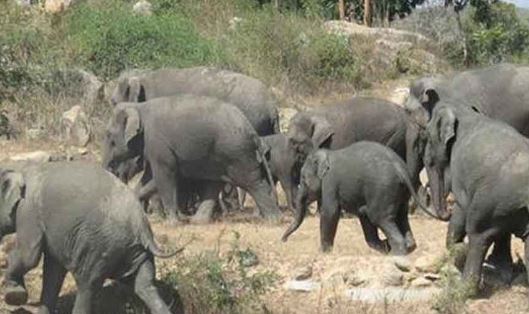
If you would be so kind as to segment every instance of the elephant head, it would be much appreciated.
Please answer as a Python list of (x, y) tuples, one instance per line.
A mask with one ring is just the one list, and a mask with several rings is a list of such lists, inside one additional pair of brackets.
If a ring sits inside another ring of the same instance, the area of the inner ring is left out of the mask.
[(21, 202), (25, 196), (25, 181), (22, 174), (9, 170), (1, 170), (0, 173), (0, 242), (4, 235), (6, 235), (15, 232), (16, 216), (16, 212)]
[(439, 77), (425, 77), (412, 82), (410, 86), (410, 93), (405, 105), (405, 109), (415, 122), (424, 128), (430, 119), (434, 108), (440, 99), (439, 83), (440, 79)]
[(330, 163), (327, 150), (317, 150), (309, 155), (306, 159), (301, 170), (301, 178), (295, 204), (296, 210), (296, 219), (283, 235), (282, 240), (286, 241), (291, 234), (298, 229), (305, 218), (308, 206), (311, 202), (320, 198), (321, 196), (321, 189), (322, 181), (330, 168)]
[(298, 161), (303, 162), (309, 153), (314, 149), (325, 148), (329, 148), (334, 132), (330, 123), (325, 118), (305, 113), (298, 113), (291, 119), (287, 137), (289, 141), (289, 145), (295, 152), (296, 157)]
[[(103, 167), (114, 174), (120, 177), (127, 175), (131, 167), (125, 163), (134, 163), (133, 157), (140, 156), (143, 152), (143, 130), (138, 109), (133, 104), (127, 103), (121, 103), (115, 107), (111, 118), (107, 128), (103, 145)], [(134, 165), (132, 168), (136, 168)]]
[(111, 102), (114, 106), (122, 102), (142, 102), (146, 101), (145, 88), (138, 76), (126, 76), (119, 78), (117, 85), (114, 90), (111, 98)]
[(450, 107), (445, 106), (435, 111), (426, 129), (427, 144), (425, 149), (424, 162), (430, 182), (430, 186), (432, 193), (433, 203), (438, 216), (443, 220), (448, 220), (450, 215), (446, 208), (446, 194), (445, 187), (447, 186), (446, 181), (445, 170), (449, 167), (451, 151), (456, 136), (458, 121), (454, 112)]

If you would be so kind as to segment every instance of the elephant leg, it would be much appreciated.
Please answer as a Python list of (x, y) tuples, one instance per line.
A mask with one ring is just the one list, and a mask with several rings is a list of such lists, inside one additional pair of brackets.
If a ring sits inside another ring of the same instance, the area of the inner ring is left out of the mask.
[(294, 188), (292, 182), (290, 178), (281, 178), (279, 181), (285, 193), (286, 198), (287, 206), (289, 210), (294, 211), (295, 208), (294, 203), (294, 197), (295, 193), (294, 192)]
[[(526, 266), (526, 269), (529, 268), (529, 236), (526, 236), (524, 240), (524, 262)], [(528, 283), (529, 281), (529, 271), (526, 271), (526, 272), (528, 279)]]
[(238, 195), (239, 193), (239, 202), (241, 209), (245, 210), (244, 209), (246, 199), (247, 191), (241, 188), (237, 188), (239, 189)]
[(148, 258), (139, 268), (134, 279), (134, 291), (139, 298), (146, 304), (152, 314), (171, 314), (171, 312), (160, 296), (157, 289), (154, 285), (155, 272), (155, 268), (154, 263), (152, 258)]
[(221, 198), (228, 212), (240, 211), (241, 207), (239, 201), (239, 197), (238, 192), (236, 187), (230, 184), (224, 184), (221, 191), (222, 196)]
[(154, 162), (151, 166), (153, 174), (155, 184), (157, 188), (159, 194), (162, 200), (163, 205), (166, 210), (168, 214), (170, 223), (174, 224), (179, 221), (181, 222), (186, 220), (179, 206), (178, 197), (179, 199), (179, 192), (176, 175), (176, 172), (168, 169)]
[(75, 277), (78, 289), (74, 304), (73, 311), (72, 309), (72, 314), (89, 314), (93, 313), (92, 308), (92, 300), (95, 292), (100, 290), (103, 284), (103, 280), (98, 280), (88, 283), (83, 283)]
[(397, 215), (397, 224), (399, 229), (404, 236), (405, 240), (406, 249), (408, 253), (413, 252), (417, 247), (415, 239), (409, 223), (408, 212), (407, 207), (404, 203), (401, 207)]
[(388, 254), (389, 248), (386, 242), (381, 241), (378, 234), (377, 227), (371, 223), (367, 216), (361, 214), (359, 217), (362, 228), (366, 242), (368, 246), (375, 250), (384, 254)]
[(320, 214), (320, 226), (321, 248), (321, 252), (328, 252), (332, 251), (333, 246), (337, 228), (340, 216), (340, 210), (337, 201), (332, 197), (327, 197), (327, 199), (322, 201), (322, 206)]
[(465, 213), (460, 207), (456, 207), (452, 214), (448, 227), (447, 237), (446, 240), (446, 244), (447, 248), (451, 248), (454, 244), (463, 242), (466, 235), (465, 226), (465, 222), (466, 218)]
[(406, 255), (408, 252), (405, 239), (396, 223), (394, 219), (387, 217), (381, 222), (379, 226), (387, 238), (390, 248), (390, 254), (395, 255)]
[(204, 184), (204, 188), (200, 193), (200, 197), (202, 201), (195, 215), (192, 217), (191, 222), (197, 224), (204, 224), (212, 222), (218, 204), (217, 202), (219, 193), (223, 187), (223, 183), (208, 182)]
[(39, 310), (39, 314), (47, 314), (54, 313), (56, 306), (58, 298), (67, 270), (53, 257), (49, 254), (44, 253), (43, 274), (43, 280), (41, 296), (41, 302), (42, 304)]
[(244, 187), (252, 197), (255, 201), (259, 210), (260, 216), (272, 222), (277, 222), (279, 219), (281, 214), (279, 210), (277, 205), (277, 201), (271, 187), (265, 180), (261, 180), (260, 182), (252, 186)]
[[(30, 228), (27, 226), (22, 226), (26, 228), (18, 228), (16, 247), (10, 254), (8, 264), (8, 268), (6, 272), (4, 281), (5, 289), (5, 302), (10, 305), (21, 305), (27, 302), (28, 295), (25, 287), (24, 276), (27, 272), (34, 268), (38, 265), (42, 252), (42, 242), (43, 236), (40, 228), (36, 227)], [(29, 218), (27, 217), (19, 217), (22, 218)]]
[(468, 233), (469, 241), (469, 249), (467, 257), (465, 263), (463, 274), (463, 279), (469, 283), (471, 288), (475, 291), (477, 291), (481, 277), (482, 271), (483, 262), (487, 251), (491, 244), (492, 238), (495, 234), (495, 230), (491, 229), (485, 232), (481, 233)]
[(501, 235), (494, 240), (494, 244), (493, 249), (491, 254), (488, 258), (486, 262), (491, 265), (499, 272), (502, 281), (507, 284), (510, 284), (513, 274), (513, 261), (511, 253), (511, 236), (510, 232), (505, 234)]

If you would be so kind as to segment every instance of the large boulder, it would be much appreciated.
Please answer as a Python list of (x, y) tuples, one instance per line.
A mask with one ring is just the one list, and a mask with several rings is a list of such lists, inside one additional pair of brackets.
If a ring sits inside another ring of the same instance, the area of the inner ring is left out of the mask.
[(433, 73), (449, 68), (449, 65), (440, 58), (436, 57), (428, 48), (433, 46), (429, 39), (422, 35), (417, 33), (389, 28), (372, 28), (346, 21), (328, 21), (323, 25), (328, 32), (348, 37), (357, 36), (362, 36), (370, 39), (374, 42), (374, 46), (372, 59), (375, 63), (384, 64), (389, 70), (394, 68), (397, 72), (414, 74)]
[(66, 10), (73, 2), (73, 0), (45, 0), (44, 5), (44, 10), (49, 13), (54, 13), (52, 14), (60, 13)]
[(79, 146), (84, 147), (89, 143), (91, 136), (91, 128), (88, 119), (81, 106), (76, 105), (69, 110), (63, 113), (61, 120), (61, 132), (63, 140), (74, 146)]

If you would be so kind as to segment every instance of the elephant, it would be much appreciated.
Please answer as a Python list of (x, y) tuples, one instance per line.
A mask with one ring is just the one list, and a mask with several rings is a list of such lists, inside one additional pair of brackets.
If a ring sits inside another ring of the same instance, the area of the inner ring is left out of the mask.
[[(249, 192), (256, 202), (261, 215), (267, 219), (276, 220), (280, 214), (268, 164), (264, 155), (265, 151), (263, 144), (253, 127), (238, 108), (215, 98), (186, 94), (176, 96), (159, 98), (142, 103), (120, 103), (114, 109), (108, 125), (103, 147), (104, 152), (103, 163), (104, 167), (114, 173), (122, 161), (141, 156), (145, 157), (146, 167), (142, 180), (144, 184), (139, 191), (140, 200), (157, 190), (160, 195), (164, 206), (169, 215), (170, 223), (187, 220), (182, 211), (183, 201), (188, 200), (180, 195), (189, 180), (200, 182), (202, 204), (192, 220), (201, 223), (209, 221), (214, 213), (214, 207), (223, 184), (228, 183), (242, 188)], [(143, 179), (152, 173), (152, 178)]]
[[(294, 211), (294, 200), (297, 190), (297, 182), (299, 182), (299, 174), (295, 171), (302, 167), (296, 167), (297, 160), (296, 159), (295, 152), (288, 143), (288, 139), (283, 133), (261, 137), (263, 143), (266, 147), (267, 152), (266, 157), (268, 161), (273, 180), (275, 185), (279, 181), (285, 193), (288, 208)], [(240, 205), (244, 204), (245, 196), (245, 191), (240, 192), (241, 198)]]
[[(161, 97), (165, 97), (187, 93), (218, 98), (239, 108), (247, 118), (260, 136), (264, 136), (279, 133), (279, 117), (277, 108), (278, 102), (275, 97), (261, 81), (245, 75), (212, 67), (194, 67), (182, 69), (167, 68), (153, 71), (133, 72), (124, 73), (118, 78), (118, 82), (111, 96), (111, 102), (114, 106), (121, 102), (142, 102)], [(143, 170), (142, 166), (144, 162), (140, 157), (121, 164), (115, 174), (126, 182), (135, 175)], [(227, 186), (222, 193), (225, 202), (236, 209), (237, 205), (237, 190)]]
[[(448, 101), (454, 106), (460, 106), (471, 109), (493, 119), (502, 121), (513, 127), (524, 136), (529, 137), (529, 90), (527, 86), (529, 82), (529, 67), (505, 63), (484, 68), (466, 71), (446, 76), (424, 77), (412, 82), (410, 86), (410, 94), (405, 105), (406, 111), (415, 126), (419, 131), (415, 132), (416, 136), (411, 138), (407, 142), (407, 151), (418, 151), (419, 155), (423, 156), (426, 139), (422, 134), (437, 104), (441, 101)], [(489, 261), (503, 271), (502, 277), (509, 277), (513, 274), (511, 269), (512, 259), (510, 248), (511, 235), (506, 235), (495, 240), (494, 249)], [(463, 219), (464, 215), (455, 210), (452, 216), (447, 213), (443, 220), (451, 220), (450, 225), (464, 223), (456, 220)], [(459, 240), (454, 238), (452, 231), (447, 233), (447, 245), (450, 246)], [(447, 166), (445, 175), (450, 175), (450, 170)], [(445, 188), (446, 194), (451, 190)], [(423, 167), (422, 160), (419, 169)], [(449, 232), (453, 228), (449, 226)]]
[(182, 94), (192, 94), (216, 98), (232, 104), (240, 109), (260, 136), (279, 133), (279, 117), (277, 107), (278, 101), (261, 81), (243, 74), (211, 67), (194, 67), (190, 68), (180, 69), (169, 68), (132, 74), (128, 73), (121, 75), (111, 97), (111, 102), (114, 106), (122, 102), (142, 102), (161, 97), (167, 97)]
[(356, 97), (342, 103), (323, 106), (304, 112), (298, 113), (291, 119), (287, 136), (296, 153), (297, 160), (302, 164), (305, 158), (313, 149), (326, 148), (333, 150), (344, 148), (355, 142), (362, 141), (373, 141), (386, 145), (395, 151), (401, 158), (405, 160), (414, 186), (419, 185), (420, 159), (417, 149), (407, 150), (407, 140), (416, 139), (418, 130), (412, 122), (407, 118), (404, 109), (393, 103), (380, 99), (361, 97)]
[(529, 141), (511, 126), (503, 122), (478, 113), (471, 108), (451, 104), (447, 101), (440, 101), (433, 110), (431, 119), (426, 128), (427, 142), (424, 159), (426, 169), (431, 180), (433, 204), (439, 214), (446, 210), (444, 194), (446, 168), (450, 167), (449, 185), (459, 207), (461, 219), (451, 221), (449, 231), (457, 242), (462, 242), (466, 233), (469, 240), (469, 249), (463, 272), (463, 278), (475, 288), (479, 285), (484, 258), (491, 243), (498, 239), (502, 239), (512, 234), (525, 240), (525, 263), (529, 266), (529, 214), (528, 210), (529, 194), (527, 187), (529, 183)]
[[(296, 212), (295, 219), (283, 235), (282, 240), (286, 241), (291, 234), (303, 223), (309, 203), (317, 199), (321, 204), (320, 219), (321, 251), (327, 252), (332, 250), (337, 227), (342, 209), (359, 217), (366, 241), (371, 248), (384, 253), (389, 252), (394, 255), (404, 255), (416, 249), (416, 243), (408, 219), (408, 202), (411, 193), (418, 202), (417, 195), (408, 173), (406, 165), (398, 155), (388, 147), (376, 142), (360, 141), (342, 149), (336, 150), (319, 149), (309, 155), (301, 168), (301, 180), (296, 200)], [(387, 238), (383, 243), (378, 236), (378, 228), (382, 229)]]
[(140, 205), (132, 191), (112, 175), (96, 165), (78, 162), (55, 162), (47, 164), (28, 166), (21, 171), (4, 168), (0, 170), (0, 240), (5, 235), (16, 232), (16, 245), (9, 257), (8, 268), (5, 274), (5, 303), (12, 305), (20, 305), (27, 302), (28, 295), (25, 287), (24, 275), (38, 264), (42, 254), (44, 258), (40, 314), (54, 313), (60, 290), (67, 272), (72, 272), (78, 288), (73, 314), (92, 314), (92, 298), (107, 278), (115, 279), (132, 287), (137, 295), (144, 301), (152, 313), (167, 314), (171, 312), (158, 293), (153, 283), (155, 276), (154, 256), (169, 257), (180, 251), (165, 253), (156, 244), (148, 221)]

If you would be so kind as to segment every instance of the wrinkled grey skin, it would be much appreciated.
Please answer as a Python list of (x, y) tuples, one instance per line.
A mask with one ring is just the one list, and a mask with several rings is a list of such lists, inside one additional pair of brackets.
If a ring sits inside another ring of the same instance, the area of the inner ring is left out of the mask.
[(194, 67), (185, 69), (163, 69), (140, 73), (135, 75), (125, 74), (118, 79), (118, 83), (112, 95), (111, 102), (115, 105), (121, 102), (142, 102), (156, 98), (184, 94), (192, 94), (212, 97), (221, 99), (238, 107), (247, 118), (260, 136), (279, 133), (279, 117), (277, 109), (278, 101), (261, 81), (242, 74), (210, 67)]
[(494, 240), (513, 234), (525, 240), (525, 264), (529, 263), (528, 213), (529, 195), (529, 141), (510, 126), (500, 121), (491, 119), (468, 108), (449, 104), (442, 101), (434, 109), (426, 130), (427, 142), (424, 162), (431, 179), (440, 182), (432, 191), (433, 198), (439, 200), (433, 203), (439, 213), (445, 210), (443, 186), (446, 179), (443, 175), (446, 167), (450, 166), (450, 185), (459, 206), (461, 219), (451, 222), (451, 231), (456, 241), (462, 241), (466, 233), (469, 239), (469, 249), (463, 273), (464, 278), (477, 288), (480, 278), (484, 259), (489, 247)]
[[(278, 102), (276, 98), (262, 82), (254, 78), (238, 73), (211, 67), (195, 67), (183, 69), (164, 69), (131, 73), (125, 73), (121, 75), (111, 97), (112, 105), (122, 102), (142, 102), (156, 98), (184, 94), (193, 94), (218, 98), (239, 108), (247, 118), (260, 136), (264, 136), (279, 133), (279, 117), (277, 108)], [(120, 164), (116, 170), (116, 175), (126, 183), (135, 175), (143, 170), (143, 160), (137, 158)], [(223, 199), (232, 206), (237, 206), (237, 194), (235, 189), (229, 187), (224, 190), (232, 192), (228, 195), (223, 192)]]
[[(529, 138), (529, 91), (527, 87), (529, 83), (529, 68), (510, 64), (501, 64), (485, 68), (463, 72), (445, 77), (425, 77), (412, 82), (410, 86), (410, 95), (405, 105), (406, 110), (421, 134), (430, 119), (431, 113), (439, 101), (449, 101), (454, 104), (477, 111), (488, 117), (502, 121), (510, 125), (523, 135)], [(510, 246), (511, 235), (496, 240), (491, 262), (504, 270), (504, 277), (510, 277), (512, 273), (511, 267), (512, 261)], [(447, 236), (447, 245), (460, 241), (452, 232), (452, 224), (460, 225), (464, 216), (456, 210), (451, 217), (446, 212), (443, 206), (439, 206), (441, 199), (433, 199), (439, 204), (435, 207), (446, 213), (444, 220), (450, 218), (451, 222)], [(418, 136), (408, 140), (407, 151), (416, 150), (422, 155), (421, 148), (425, 146), (425, 136)], [(430, 176), (429, 181), (433, 190), (440, 183)], [(448, 186), (445, 190), (446, 195), (450, 191)], [(448, 167), (445, 172), (448, 176), (450, 171)]]
[[(389, 248), (391, 255), (404, 255), (414, 250), (416, 245), (408, 220), (408, 201), (411, 193), (417, 198), (404, 162), (390, 149), (378, 143), (361, 141), (353, 144), (343, 149), (333, 151), (325, 150), (318, 150), (308, 156), (301, 170), (301, 181), (296, 200), (296, 219), (283, 235), (283, 242), (299, 227), (303, 221), (309, 204), (315, 200), (319, 200), (321, 205), (320, 230), (322, 251), (326, 252), (332, 249), (341, 210), (356, 214), (360, 219), (366, 241), (371, 248), (387, 254)], [(381, 241), (378, 235), (379, 227), (389, 240)]]
[(307, 155), (314, 149), (327, 148), (332, 150), (344, 148), (353, 143), (360, 141), (370, 141), (377, 142), (389, 147), (405, 160), (414, 186), (418, 185), (418, 178), (420, 170), (420, 157), (417, 150), (406, 151), (406, 141), (417, 137), (414, 132), (418, 130), (411, 125), (403, 109), (397, 105), (387, 101), (373, 98), (356, 97), (348, 101), (340, 104), (324, 106), (296, 114), (291, 120), (287, 136), (296, 153), (298, 160), (302, 163)]
[(92, 314), (92, 296), (100, 290), (106, 278), (118, 280), (130, 286), (149, 308), (152, 313), (169, 314), (170, 310), (162, 300), (153, 284), (155, 273), (153, 256), (171, 256), (161, 252), (154, 241), (152, 231), (139, 203), (133, 193), (119, 180), (96, 165), (74, 162), (60, 162), (24, 168), (23, 172), (0, 169), (0, 237), (13, 232), (17, 234), (16, 246), (10, 254), (5, 280), (5, 300), (7, 304), (19, 305), (28, 301), (23, 277), (28, 271), (37, 266), (42, 254), (44, 258), (40, 314), (54, 313), (59, 293), (66, 273), (71, 272), (76, 282), (78, 289), (73, 310), (74, 314)]
[[(296, 167), (296, 163), (297, 161), (295, 152), (289, 144), (288, 139), (284, 134), (275, 134), (270, 136), (261, 137), (263, 144), (267, 146), (268, 151), (266, 155), (274, 183), (275, 185), (279, 181), (285, 193), (288, 208), (294, 211), (294, 198), (297, 192), (297, 182), (299, 182), (299, 169), (302, 167)], [(242, 190), (241, 197), (241, 204), (244, 204), (245, 194)]]
[(107, 128), (104, 150), (103, 165), (114, 172), (118, 163), (139, 156), (143, 156), (147, 165), (144, 177), (152, 173), (152, 179), (141, 180), (144, 184), (139, 193), (140, 199), (146, 197), (154, 191), (158, 192), (171, 221), (186, 220), (182, 212), (183, 200), (181, 194), (182, 186), (186, 180), (201, 181), (202, 204), (196, 215), (196, 222), (203, 222), (212, 219), (213, 208), (223, 184), (229, 183), (247, 190), (255, 200), (263, 217), (275, 220), (279, 215), (276, 196), (271, 184), (271, 175), (265, 158), (262, 142), (246, 118), (237, 107), (214, 98), (186, 94), (164, 98), (158, 98), (142, 103), (121, 103), (116, 106)]

